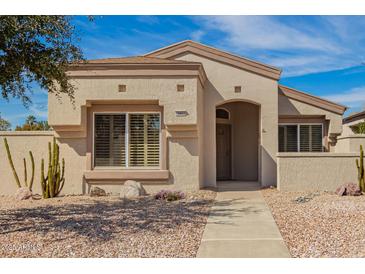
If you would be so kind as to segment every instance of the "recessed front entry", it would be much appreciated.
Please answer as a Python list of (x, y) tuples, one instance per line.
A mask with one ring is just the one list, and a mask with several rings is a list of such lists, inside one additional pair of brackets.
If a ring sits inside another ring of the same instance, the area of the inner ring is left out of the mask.
[(227, 124), (217, 124), (216, 131), (216, 143), (217, 147), (216, 148), (217, 170), (217, 180), (227, 180), (231, 179), (231, 125)]
[(260, 111), (260, 106), (247, 102), (238, 101), (236, 102), (231, 102), (218, 106), (216, 110), (216, 180), (231, 180), (255, 182), (259, 181), (259, 161), (260, 127), (259, 123)]

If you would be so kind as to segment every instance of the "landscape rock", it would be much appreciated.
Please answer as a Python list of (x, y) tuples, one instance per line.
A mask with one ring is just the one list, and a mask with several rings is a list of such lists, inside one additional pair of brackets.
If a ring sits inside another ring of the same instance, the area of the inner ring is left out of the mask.
[(124, 184), (124, 186), (131, 186), (139, 189), (140, 195), (146, 195), (146, 192), (141, 183), (133, 180), (127, 180)]
[(343, 184), (342, 186), (338, 187), (335, 192), (338, 196), (342, 196), (346, 195), (346, 188)]
[(353, 196), (357, 196), (361, 195), (361, 191), (358, 185), (354, 183), (349, 183), (347, 184), (346, 185), (346, 195)]
[(357, 196), (361, 195), (361, 191), (358, 185), (354, 183), (347, 183), (337, 188), (335, 193), (340, 196), (345, 196), (343, 195), (352, 196)]
[(120, 198), (123, 199), (130, 199), (137, 198), (141, 196), (140, 193), (139, 189), (133, 186), (125, 186), (124, 184), (121, 188), (120, 194)]
[(91, 186), (90, 195), (92, 197), (98, 197), (105, 196), (107, 195), (105, 190), (99, 187), (95, 186), (93, 186), (92, 188)]
[(16, 192), (15, 196), (17, 200), (26, 200), (32, 197), (32, 192), (26, 187), (22, 187), (20, 188), (16, 191)]
[(146, 195), (146, 192), (141, 183), (131, 180), (127, 180), (121, 188), (120, 194), (120, 198), (124, 199), (125, 198), (130, 199), (137, 198), (141, 196)]

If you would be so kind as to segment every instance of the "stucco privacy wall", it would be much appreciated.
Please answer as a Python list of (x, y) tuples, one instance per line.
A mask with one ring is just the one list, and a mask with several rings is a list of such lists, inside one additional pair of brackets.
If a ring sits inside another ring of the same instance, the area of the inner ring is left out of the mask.
[[(268, 78), (228, 65), (200, 56), (191, 53), (187, 53), (175, 59), (188, 61), (199, 62), (203, 64), (208, 79), (204, 89), (204, 133), (206, 137), (204, 140), (204, 181), (207, 186), (216, 186), (216, 146), (215, 141), (216, 123), (215, 114), (216, 106), (220, 105), (226, 102), (237, 101), (242, 101), (249, 102), (260, 105), (260, 127), (262, 131), (261, 136), (260, 152), (261, 164), (259, 180), (263, 186), (276, 184), (276, 156), (278, 145), (278, 91), (278, 85), (276, 80)], [(239, 94), (233, 90), (235, 86), (241, 86), (242, 90)]]
[(341, 136), (337, 138), (336, 151), (340, 153), (345, 152), (357, 152), (360, 150), (360, 146), (361, 144), (365, 150), (365, 134), (350, 134), (348, 135), (341, 135)]
[(355, 159), (359, 157), (359, 153), (278, 153), (277, 157), (278, 179), (277, 186), (280, 191), (313, 191), (320, 190), (335, 191), (337, 187), (345, 183), (352, 182), (357, 183), (357, 170), (355, 162)]
[[(28, 181), (31, 175), (29, 154), (29, 150), (33, 152), (35, 163), (35, 175), (33, 189), (35, 193), (41, 193), (40, 182), (40, 171), (41, 159), (44, 158), (47, 166), (48, 162), (48, 142), (52, 142), (54, 133), (55, 132), (49, 131), (43, 132), (0, 132), (0, 191), (1, 195), (13, 195), (16, 189), (15, 181), (8, 160), (2, 138), (6, 137), (10, 148), (14, 164), (21, 182), (23, 182), (24, 175), (23, 158), (26, 158), (28, 170)], [(85, 161), (85, 142), (80, 139), (68, 139), (66, 144), (62, 138), (59, 143), (60, 147), (60, 156), (65, 159), (65, 174), (66, 182), (62, 194), (81, 194), (83, 185), (83, 172)]]

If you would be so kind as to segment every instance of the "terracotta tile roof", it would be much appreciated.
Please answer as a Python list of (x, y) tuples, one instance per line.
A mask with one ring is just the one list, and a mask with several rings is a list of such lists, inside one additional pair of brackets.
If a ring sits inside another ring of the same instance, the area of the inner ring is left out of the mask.
[(154, 57), (140, 56), (135, 56), (133, 57), (111, 58), (99, 59), (87, 60), (86, 63), (93, 64), (120, 64), (118, 63), (125, 64), (184, 64), (188, 64), (195, 63), (197, 62), (191, 62), (180, 60), (173, 60), (161, 58)]

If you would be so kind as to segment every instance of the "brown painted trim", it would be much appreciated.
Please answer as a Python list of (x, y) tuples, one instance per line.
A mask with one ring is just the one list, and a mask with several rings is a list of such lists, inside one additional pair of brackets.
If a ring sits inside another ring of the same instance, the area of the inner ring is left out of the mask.
[(136, 69), (136, 70), (111, 69), (101, 70), (80, 70), (68, 71), (67, 74), (70, 78), (81, 78), (90, 77), (94, 78), (101, 77), (124, 77), (128, 76), (137, 77), (191, 77), (197, 77), (201, 83), (202, 87), (205, 84), (207, 77), (203, 69), (199, 69), (195, 70), (177, 70), (173, 69), (163, 70), (152, 70), (154, 69), (146, 70), (147, 69), (140, 70)]
[(86, 180), (142, 180), (169, 180), (169, 170), (92, 170), (90, 171), (85, 171), (84, 176)]
[(361, 111), (363, 112), (356, 113), (349, 116), (343, 119), (343, 124), (346, 124), (351, 122), (360, 120), (365, 119), (365, 111)]
[(314, 115), (296, 116), (288, 116), (280, 115), (279, 118), (279, 123), (320, 123), (324, 124), (325, 122), (325, 116), (318, 115)]
[(192, 41), (188, 40), (162, 48), (144, 55), (150, 57), (155, 57), (171, 59), (175, 58), (187, 52), (193, 53), (204, 57), (230, 65), (249, 71), (253, 72), (266, 77), (277, 80), (280, 79), (281, 69), (258, 62), (229, 53), (215, 48)]
[(166, 124), (166, 126), (167, 130), (171, 132), (174, 131), (197, 131), (198, 129), (197, 125), (195, 124)]
[(340, 104), (335, 103), (321, 98), (316, 96), (311, 95), (295, 89), (280, 85), (279, 86), (279, 95), (283, 95), (295, 100), (320, 108), (342, 115), (346, 111), (347, 107)]
[(53, 131), (0, 131), (0, 136), (20, 136), (18, 137), (25, 136), (54, 136), (55, 134), (55, 132)]
[(100, 64), (90, 63), (74, 64), (69, 66), (68, 71), (89, 70), (104, 70), (111, 69), (116, 70), (114, 69), (123, 70), (139, 70), (143, 69), (147, 70), (151, 69), (152, 70), (158, 69), (167, 70), (172, 69), (181, 70), (185, 69), (190, 70), (197, 70), (203, 65), (198, 62), (188, 62), (186, 63), (165, 64), (157, 63), (152, 64), (150, 63), (107, 63), (109, 64), (101, 63)]

